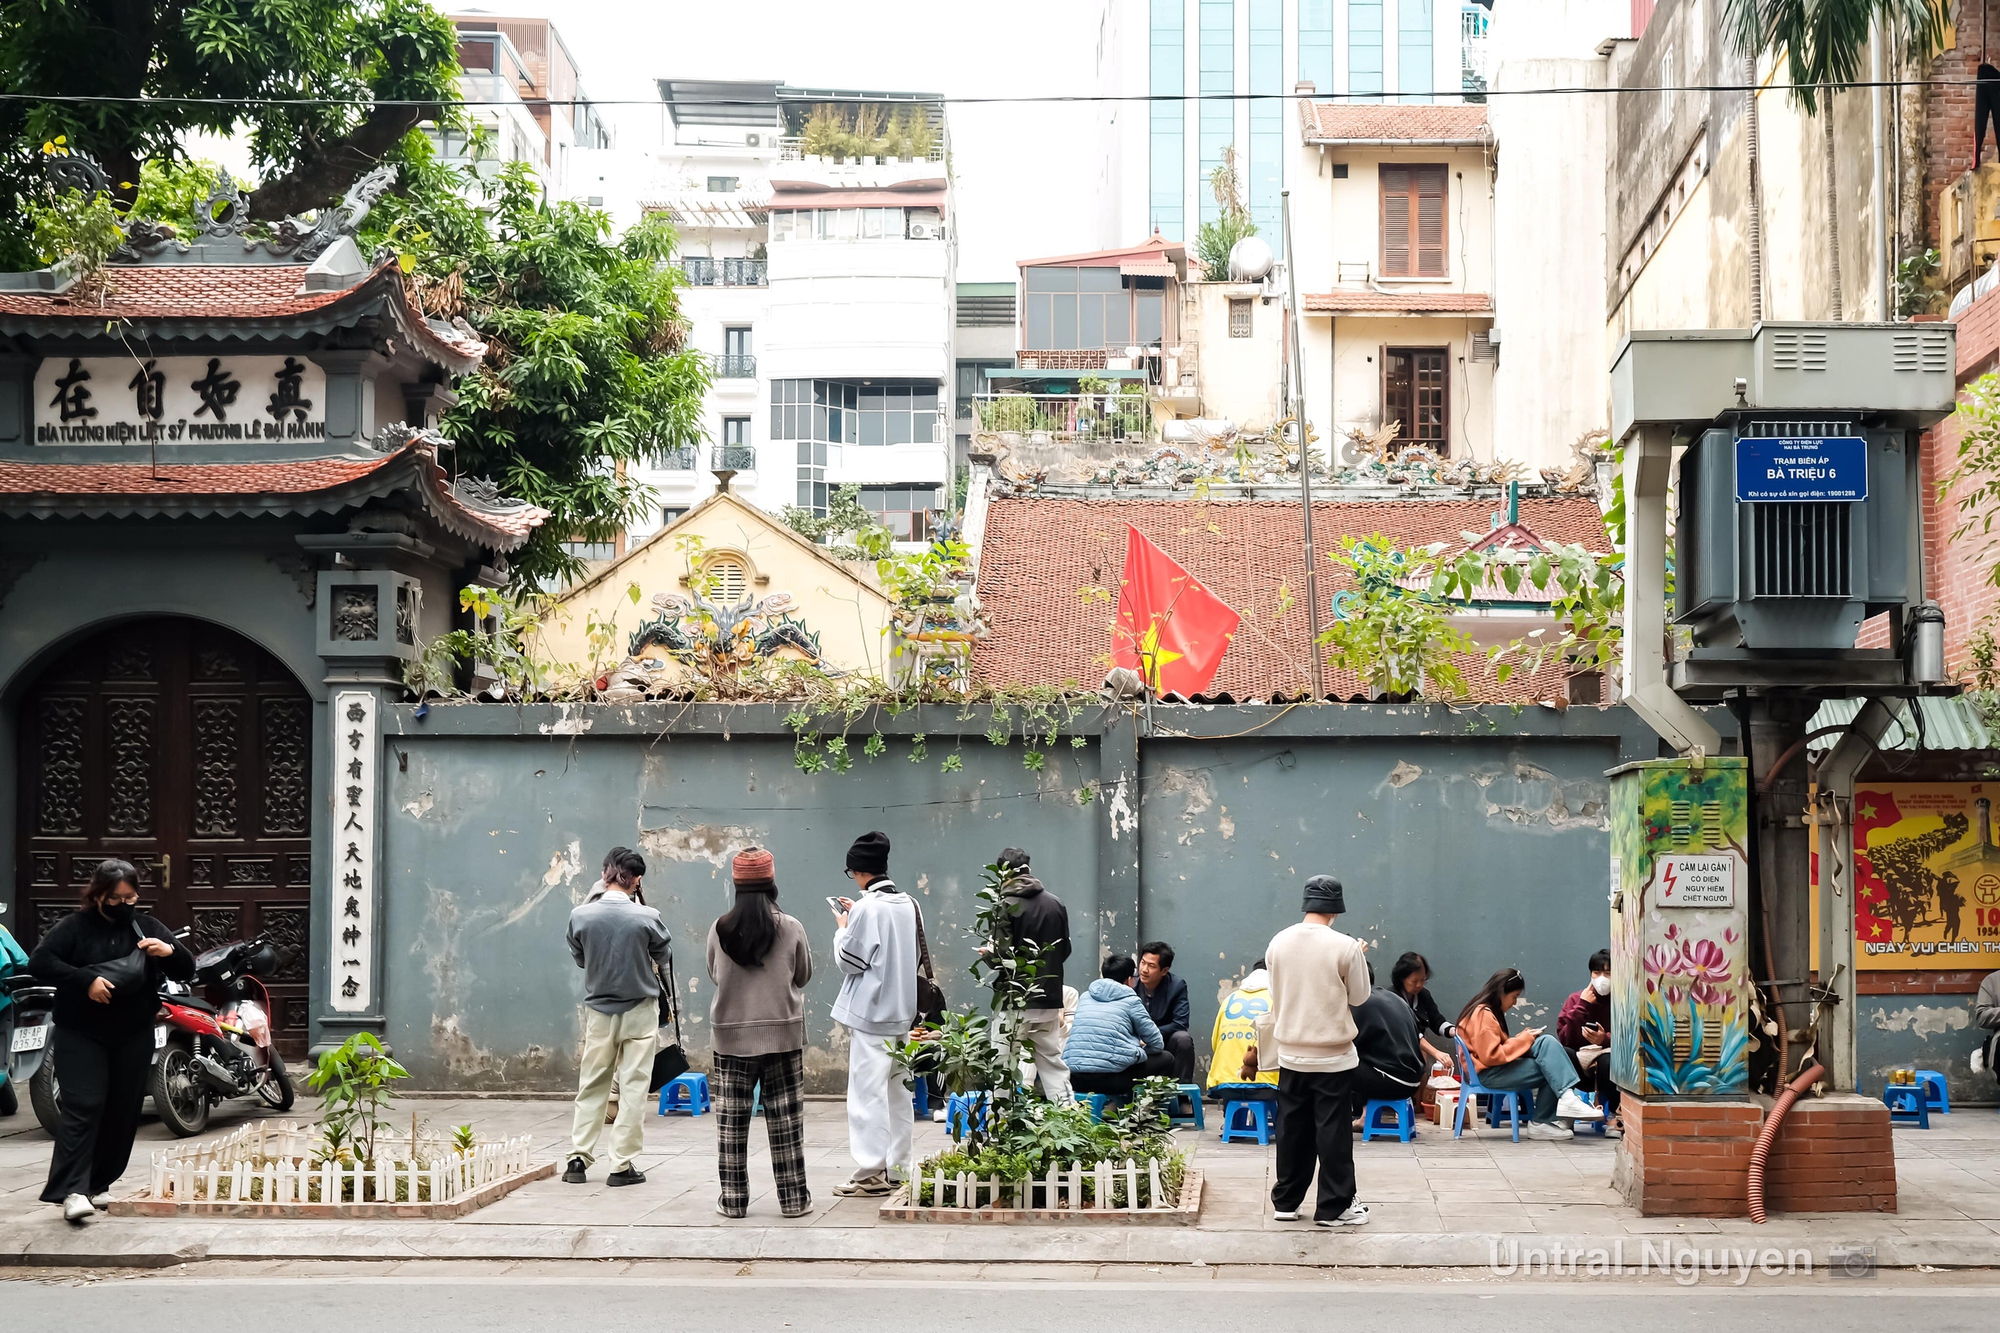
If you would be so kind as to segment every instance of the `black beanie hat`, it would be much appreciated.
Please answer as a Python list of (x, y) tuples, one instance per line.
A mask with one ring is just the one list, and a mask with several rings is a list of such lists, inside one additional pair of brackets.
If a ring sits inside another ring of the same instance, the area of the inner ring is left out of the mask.
[(861, 872), (873, 875), (886, 875), (891, 847), (888, 837), (880, 831), (871, 831), (856, 839), (847, 853), (846, 869), (851, 872)]
[(1345, 913), (1343, 885), (1338, 880), (1326, 875), (1315, 875), (1307, 880), (1304, 886), (1302, 910), (1307, 913), (1337, 915)]

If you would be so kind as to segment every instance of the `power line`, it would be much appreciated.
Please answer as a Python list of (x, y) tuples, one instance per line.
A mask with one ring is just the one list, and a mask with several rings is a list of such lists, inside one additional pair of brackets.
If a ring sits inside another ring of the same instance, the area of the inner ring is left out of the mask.
[[(528, 103), (550, 107), (642, 107), (706, 109), (775, 107), (780, 104), (767, 98), (635, 99), (550, 99), (529, 97), (502, 99), (381, 99), (218, 97), (0, 92), (0, 101), (78, 105), (155, 105), (372, 108), (505, 107)], [(920, 103), (946, 106), (1219, 103), (1278, 101), (1348, 102), (1359, 105), (1461, 105), (1449, 102), (1418, 104), (1388, 102), (1398, 93), (1316, 92), (1311, 93), (1055, 94), (1029, 96), (943, 96), (922, 98)], [(1842, 92), (1879, 89), (1978, 88), (1977, 78), (1945, 79), (1940, 78), (1807, 84), (1775, 83), (1757, 84), (1733, 83), (1486, 89), (1476, 95), (1486, 98), (1633, 94), (1782, 92)], [(868, 100), (822, 96), (784, 99), (795, 104)]]

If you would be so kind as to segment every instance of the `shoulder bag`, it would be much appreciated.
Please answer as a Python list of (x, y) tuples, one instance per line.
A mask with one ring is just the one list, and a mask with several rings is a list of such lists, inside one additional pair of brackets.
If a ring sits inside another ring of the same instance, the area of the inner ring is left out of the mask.
[(930, 1026), (942, 1021), (947, 1005), (946, 997), (935, 979), (933, 964), (928, 948), (921, 910), (915, 898), (910, 896), (916, 918), (916, 931), (919, 956), (916, 985), (917, 999), (917, 1020), (919, 1025)]
[(658, 1047), (648, 1084), (648, 1093), (656, 1093), (669, 1082), (688, 1071), (690, 1066), (683, 1047), (679, 1021), (680, 1002), (675, 984), (672, 955), (670, 950), (667, 965), (667, 976), (660, 979), (663, 1004), (671, 1015), (672, 1038), (670, 1042), (667, 1024), (663, 1022), (658, 1031)]
[(145, 987), (149, 980), (149, 956), (137, 948), (137, 941), (147, 937), (136, 920), (132, 924), (135, 940), (132, 951), (117, 959), (93, 966), (89, 969), (108, 983), (115, 990)]

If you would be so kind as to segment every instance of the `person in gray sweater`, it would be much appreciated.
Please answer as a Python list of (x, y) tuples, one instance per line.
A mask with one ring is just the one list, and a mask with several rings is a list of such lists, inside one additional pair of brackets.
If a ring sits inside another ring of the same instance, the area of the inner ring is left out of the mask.
[(840, 898), (834, 947), (843, 982), (831, 1017), (849, 1030), (849, 1079), (847, 1099), (851, 1151), (857, 1166), (853, 1177), (833, 1189), (841, 1197), (883, 1196), (892, 1191), (890, 1172), (908, 1167), (912, 1139), (913, 1098), (890, 1054), (891, 1044), (904, 1042), (917, 1016), (917, 908), (887, 876), (890, 841), (884, 833), (870, 832), (857, 839), (847, 854), (846, 871), (858, 887), (858, 898)]
[(658, 912), (634, 899), (646, 866), (641, 855), (627, 850), (620, 855), (601, 895), (572, 909), (566, 939), (575, 964), (585, 973), (583, 1050), (573, 1120), (571, 1153), (563, 1179), (567, 1183), (586, 1183), (615, 1078), (619, 1105), (607, 1145), (613, 1169), (606, 1183), (613, 1186), (639, 1185), (646, 1179), (634, 1161), (643, 1144), (643, 1121), (660, 1017), (660, 966), (667, 960), (671, 938)]
[(766, 849), (750, 846), (731, 861), (736, 903), (710, 927), (706, 950), (708, 974), (715, 987), (710, 1016), (714, 1047), (714, 1104), (718, 1120), (720, 1195), (716, 1211), (725, 1217), (745, 1217), (749, 1199), (747, 1159), (750, 1121), (760, 1085), (780, 1206), (786, 1218), (802, 1216), (811, 1209), (803, 1149), (803, 1052), (806, 1041), (803, 988), (812, 976), (812, 954), (801, 922), (776, 908), (775, 857)]

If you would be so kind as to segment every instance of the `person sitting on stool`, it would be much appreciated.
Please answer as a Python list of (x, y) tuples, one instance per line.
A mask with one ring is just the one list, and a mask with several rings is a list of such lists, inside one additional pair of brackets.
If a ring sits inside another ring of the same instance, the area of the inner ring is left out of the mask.
[(1063, 1054), (1071, 1075), (1070, 1084), (1075, 1092), (1127, 1097), (1137, 1079), (1169, 1074), (1174, 1063), (1155, 1024), (1134, 989), (1136, 966), (1128, 955), (1110, 955), (1101, 966), (1102, 975), (1081, 995)]
[(1172, 1056), (1174, 1077), (1178, 1083), (1193, 1083), (1195, 1065), (1194, 1043), (1190, 1025), (1190, 1005), (1186, 982), (1171, 972), (1175, 956), (1173, 948), (1164, 942), (1154, 941), (1141, 946), (1138, 958), (1138, 992), (1147, 1011), (1161, 1034), (1167, 1052)]

